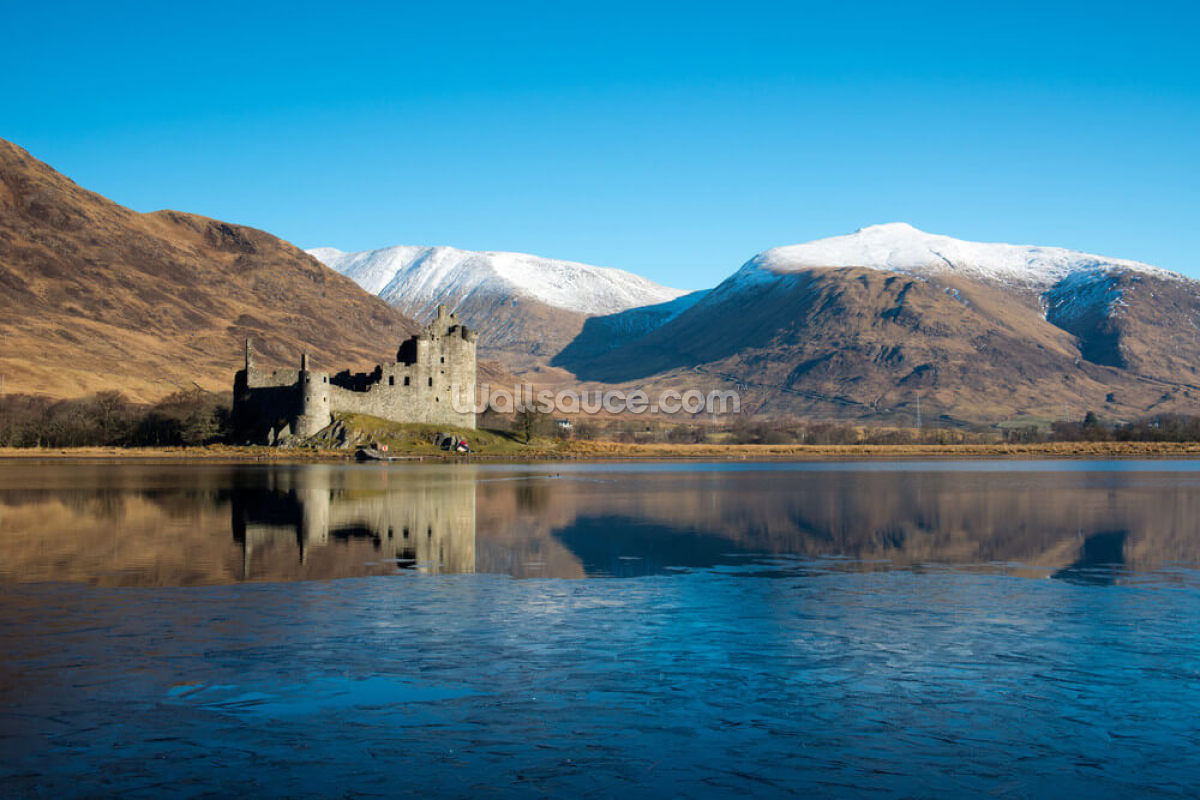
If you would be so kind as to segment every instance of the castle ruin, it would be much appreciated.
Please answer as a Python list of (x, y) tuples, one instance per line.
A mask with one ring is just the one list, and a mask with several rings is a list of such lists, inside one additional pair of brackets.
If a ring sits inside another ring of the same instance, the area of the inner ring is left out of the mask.
[(333, 413), (357, 413), (403, 423), (425, 423), (475, 429), (476, 334), (440, 305), (436, 317), (422, 332), (401, 343), (394, 363), (378, 366), (370, 373), (351, 373), (348, 369), (336, 374), (311, 369), (307, 352), (301, 355), (300, 370), (268, 370), (256, 368), (252, 341), (246, 340), (245, 367), (235, 374), (233, 415), (235, 427), (250, 440), (274, 444), (292, 437), (310, 437), (333, 423)]

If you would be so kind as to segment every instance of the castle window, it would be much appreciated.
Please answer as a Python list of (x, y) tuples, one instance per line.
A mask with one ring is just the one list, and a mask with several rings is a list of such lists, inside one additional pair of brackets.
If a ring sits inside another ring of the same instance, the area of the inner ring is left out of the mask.
[(433, 386), (433, 378), (431, 377), (429, 378), (428, 379), (428, 386), (431, 387)]
[(443, 355), (440, 359), (440, 363), (445, 363), (445, 358)]
[(389, 385), (395, 386), (395, 377), (393, 376), (389, 376)]
[(411, 384), (411, 379), (409, 376), (405, 376), (404, 380), (403, 385), (408, 386)]
[(324, 376), (323, 379), (323, 383), (328, 383), (329, 378), (327, 377), (329, 376)]

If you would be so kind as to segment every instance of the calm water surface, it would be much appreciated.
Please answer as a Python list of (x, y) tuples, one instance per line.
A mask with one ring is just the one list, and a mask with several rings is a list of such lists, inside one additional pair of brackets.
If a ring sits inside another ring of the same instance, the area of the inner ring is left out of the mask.
[(1197, 796), (1200, 774), (1200, 462), (1121, 462), (292, 466), (0, 462), (0, 796), (547, 796), (1064, 797)]

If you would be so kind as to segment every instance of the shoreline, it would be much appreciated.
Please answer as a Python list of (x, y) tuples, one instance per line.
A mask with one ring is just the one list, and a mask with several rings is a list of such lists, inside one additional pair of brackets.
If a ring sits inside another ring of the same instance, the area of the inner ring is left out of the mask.
[[(528, 452), (478, 453), (462, 456), (438, 452), (397, 451), (394, 455), (407, 457), (402, 463), (515, 462), (579, 460), (597, 461), (633, 460), (796, 461), (899, 458), (903, 459), (1022, 458), (1200, 458), (1200, 442), (1064, 442), (1025, 444), (837, 445), (797, 445), (630, 444), (586, 441), (545, 448), (531, 446)], [(0, 460), (69, 459), (287, 463), (354, 461), (353, 450), (290, 449), (221, 445), (194, 447), (156, 447), (0, 448)]]

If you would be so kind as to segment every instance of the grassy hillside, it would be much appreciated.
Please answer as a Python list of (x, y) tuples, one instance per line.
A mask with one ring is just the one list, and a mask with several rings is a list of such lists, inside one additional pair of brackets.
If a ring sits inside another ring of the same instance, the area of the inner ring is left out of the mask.
[(152, 402), (181, 389), (229, 390), (241, 362), (243, 339), (254, 337), (261, 367), (294, 366), (305, 349), (320, 368), (370, 367), (393, 354), (399, 342), (418, 329), (414, 322), (292, 245), (262, 231), (173, 210), (141, 214), (84, 189), (13, 144), (0, 139), (0, 370), (7, 392), (70, 398), (106, 390), (119, 390), (137, 401)]

